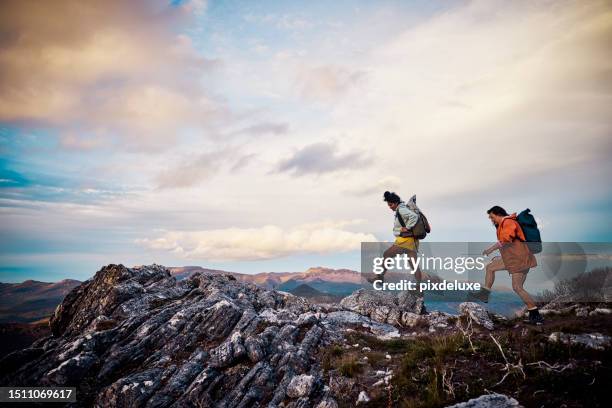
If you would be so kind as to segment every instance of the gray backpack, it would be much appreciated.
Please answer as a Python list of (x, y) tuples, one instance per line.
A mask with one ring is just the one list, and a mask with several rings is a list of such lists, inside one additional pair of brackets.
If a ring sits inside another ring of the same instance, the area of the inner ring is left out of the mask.
[[(416, 224), (407, 232), (399, 234), (402, 237), (413, 237), (420, 240), (425, 238), (427, 234), (431, 232), (431, 228), (429, 223), (424, 213), (420, 210), (416, 204), (416, 195), (413, 195), (410, 199), (406, 204), (408, 208), (415, 212), (418, 216)], [(405, 228), (406, 226), (404, 221), (398, 211), (396, 211), (396, 215), (401, 226)]]

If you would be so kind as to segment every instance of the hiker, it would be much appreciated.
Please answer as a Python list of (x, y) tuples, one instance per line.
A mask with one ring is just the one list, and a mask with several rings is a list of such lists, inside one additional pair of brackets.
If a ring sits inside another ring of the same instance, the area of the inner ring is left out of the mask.
[(533, 299), (523, 286), (530, 268), (537, 266), (535, 257), (528, 247), (523, 230), (517, 220), (516, 212), (510, 215), (501, 206), (494, 206), (487, 211), (489, 218), (496, 228), (498, 242), (483, 251), (483, 255), (487, 256), (498, 249), (501, 256), (494, 257), (486, 266), (485, 283), (479, 292), (469, 293), (470, 297), (487, 303), (494, 281), (496, 271), (507, 270), (511, 277), (513, 289), (525, 303), (529, 312), (529, 323), (541, 325), (544, 321)]
[[(410, 229), (415, 226), (419, 218), (418, 214), (411, 210), (401, 198), (396, 193), (387, 191), (384, 194), (384, 200), (387, 204), (390, 210), (394, 212), (394, 224), (393, 231), (395, 238), (394, 244), (383, 253), (383, 258), (393, 258), (399, 254), (406, 254), (411, 258), (416, 259), (418, 247), (418, 239), (410, 235)], [(422, 273), (419, 267), (414, 274), (418, 284), (422, 279)], [(384, 280), (384, 276), (386, 268), (380, 275), (373, 277), (372, 281), (377, 280)], [(400, 215), (403, 219), (399, 220)]]

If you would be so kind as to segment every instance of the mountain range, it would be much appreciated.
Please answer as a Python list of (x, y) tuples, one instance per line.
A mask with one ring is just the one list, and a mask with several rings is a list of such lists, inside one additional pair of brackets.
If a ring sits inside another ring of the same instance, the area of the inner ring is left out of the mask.
[(359, 272), (348, 269), (335, 269), (318, 266), (319, 267), (312, 267), (303, 272), (265, 272), (254, 274), (245, 274), (204, 268), (196, 266), (187, 266), (183, 267), (173, 267), (169, 268), (172, 275), (181, 280), (197, 272), (211, 274), (231, 274), (240, 281), (252, 283), (267, 289), (274, 289), (292, 293), (295, 288), (305, 284), (319, 292), (337, 297), (342, 297), (350, 294), (361, 287), (360, 282), (361, 277)]

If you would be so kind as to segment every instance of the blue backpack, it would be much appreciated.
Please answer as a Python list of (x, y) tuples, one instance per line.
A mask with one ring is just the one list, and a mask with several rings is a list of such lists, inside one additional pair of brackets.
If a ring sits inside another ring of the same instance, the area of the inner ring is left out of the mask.
[(517, 215), (517, 221), (521, 227), (525, 236), (527, 244), (532, 253), (536, 254), (542, 252), (542, 244), (541, 235), (534, 217), (530, 212), (530, 209), (526, 209)]

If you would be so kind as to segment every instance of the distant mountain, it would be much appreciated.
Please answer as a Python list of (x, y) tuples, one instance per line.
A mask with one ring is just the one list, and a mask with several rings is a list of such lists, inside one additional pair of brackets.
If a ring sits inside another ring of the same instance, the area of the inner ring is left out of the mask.
[(303, 297), (317, 303), (335, 303), (340, 301), (343, 296), (334, 295), (326, 293), (321, 292), (312, 287), (307, 284), (302, 283), (290, 290), (288, 292), (297, 296)]
[(311, 287), (306, 284), (301, 284), (296, 287), (289, 292), (297, 296), (300, 296), (308, 298), (309, 297), (320, 296), (322, 293)]
[(297, 286), (302, 283), (307, 283), (312, 287), (322, 292), (338, 294), (350, 294), (355, 289), (360, 287), (360, 273), (356, 271), (348, 269), (336, 269), (321, 267), (313, 267), (303, 272), (265, 272), (254, 274), (244, 274), (204, 268), (196, 266), (187, 266), (183, 267), (173, 267), (169, 268), (172, 274), (180, 280), (196, 272), (216, 273), (221, 274), (231, 274), (239, 280), (257, 284), (267, 289), (289, 290)]
[(277, 286), (276, 289), (291, 292), (294, 288), (307, 283), (309, 287), (313, 288), (322, 293), (337, 295), (342, 297), (350, 295), (353, 292), (361, 287), (361, 285), (350, 282), (336, 282), (319, 279), (315, 280), (291, 279)]
[(82, 283), (78, 280), (66, 279), (55, 283), (27, 280), (21, 283), (0, 283), (0, 323), (14, 322), (23, 323), (34, 322), (49, 317), (54, 311), (56, 307), (72, 289)]

